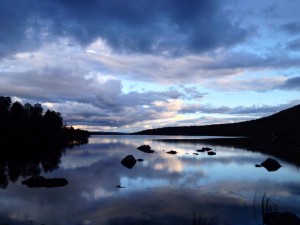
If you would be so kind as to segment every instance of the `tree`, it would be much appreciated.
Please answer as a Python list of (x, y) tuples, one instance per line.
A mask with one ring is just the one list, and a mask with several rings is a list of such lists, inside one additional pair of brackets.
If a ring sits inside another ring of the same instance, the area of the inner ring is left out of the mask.
[(11, 118), (17, 119), (25, 117), (25, 110), (23, 106), (20, 102), (16, 101), (17, 102), (14, 102), (11, 106), (10, 112)]
[(8, 128), (9, 124), (8, 118), (10, 111), (9, 113), (10, 108), (12, 101), (11, 103), (11, 98), (9, 97), (0, 96), (0, 136), (3, 136)]
[(30, 112), (33, 118), (41, 118), (43, 115), (43, 109), (41, 105), (42, 104), (37, 103), (32, 107)]
[(57, 141), (62, 143), (66, 143), (70, 141), (74, 141), (78, 140), (83, 143), (88, 139), (89, 133), (80, 129), (68, 128), (64, 124), (63, 119), (60, 113), (53, 110), (48, 110), (43, 114), (43, 109), (41, 104), (37, 103), (32, 106), (30, 103), (27, 103), (23, 106), (19, 101), (12, 103), (10, 97), (0, 96), (0, 139), (6, 141), (18, 139), (19, 140), (37, 140), (42, 141), (46, 140)]
[(46, 130), (46, 132), (50, 134), (55, 136), (59, 134), (63, 126), (63, 120), (61, 116), (61, 113), (53, 111), (48, 109), (45, 113), (43, 117), (43, 125)]
[(4, 117), (2, 116), (7, 116), (8, 113), (12, 102), (10, 97), (8, 97), (0, 96), (0, 118)]

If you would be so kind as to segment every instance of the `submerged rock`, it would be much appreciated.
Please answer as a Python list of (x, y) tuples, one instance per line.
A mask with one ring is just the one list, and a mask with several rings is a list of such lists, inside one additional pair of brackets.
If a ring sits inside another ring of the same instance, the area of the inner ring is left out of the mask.
[(22, 184), (26, 185), (31, 188), (45, 187), (47, 188), (60, 187), (65, 186), (69, 183), (68, 182), (65, 178), (45, 178), (42, 176), (34, 176), (22, 181)]
[(173, 150), (166, 152), (169, 154), (177, 154), (177, 152)]
[(260, 164), (255, 164), (255, 167), (262, 167), (262, 165)]
[(118, 185), (114, 187), (119, 188), (124, 188), (126, 187), (120, 186), (122, 185)]
[(195, 155), (200, 155), (197, 153), (192, 153)]
[(279, 162), (274, 159), (270, 158), (268, 158), (263, 162), (261, 163), (261, 167), (262, 166), (268, 170), (269, 172), (276, 171), (281, 167), (282, 167), (279, 163)]
[(138, 158), (140, 159), (137, 159), (138, 162), (141, 162), (145, 160)]
[(150, 149), (152, 148), (148, 145), (142, 145), (137, 148), (137, 149), (143, 152), (148, 153), (152, 153), (156, 151)]
[(129, 169), (133, 168), (137, 161), (136, 160), (134, 157), (135, 156), (129, 155), (126, 156), (126, 157), (122, 159), (121, 164), (125, 167)]

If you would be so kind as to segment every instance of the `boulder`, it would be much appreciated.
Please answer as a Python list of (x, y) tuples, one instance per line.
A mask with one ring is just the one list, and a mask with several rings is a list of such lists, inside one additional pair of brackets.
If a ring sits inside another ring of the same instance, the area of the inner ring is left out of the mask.
[(216, 155), (216, 152), (212, 151), (208, 151), (207, 154), (208, 155)]
[(282, 167), (279, 163), (279, 162), (274, 159), (270, 158), (268, 158), (263, 162), (261, 163), (261, 167), (262, 166), (268, 170), (269, 172), (276, 171), (281, 167)]
[(131, 155), (127, 155), (126, 157), (122, 159), (121, 164), (125, 167), (129, 169), (132, 169), (136, 163), (137, 162), (135, 158), (133, 158), (135, 157)]
[(255, 164), (255, 167), (259, 167), (258, 168), (263, 166), (260, 164)]
[(205, 151), (211, 151), (212, 149), (208, 147), (204, 147), (200, 150)]
[(177, 154), (177, 152), (173, 150), (166, 152), (169, 154)]
[(22, 181), (22, 184), (26, 185), (31, 188), (45, 187), (47, 188), (60, 187), (65, 186), (69, 183), (68, 182), (65, 178), (45, 178), (42, 176), (34, 176)]
[(195, 155), (200, 155), (197, 153), (192, 153)]
[(199, 152), (205, 152), (207, 150), (203, 149), (199, 149), (195, 151)]
[(143, 152), (148, 153), (152, 153), (156, 151), (150, 149), (152, 148), (148, 145), (142, 145), (137, 148), (137, 149)]
[(141, 162), (145, 160), (138, 158), (140, 159), (137, 159), (138, 162)]

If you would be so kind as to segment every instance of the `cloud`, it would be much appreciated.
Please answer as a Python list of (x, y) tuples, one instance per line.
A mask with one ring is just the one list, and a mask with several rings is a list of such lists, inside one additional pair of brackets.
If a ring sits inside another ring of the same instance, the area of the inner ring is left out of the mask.
[(212, 114), (233, 115), (246, 115), (252, 117), (252, 118), (265, 116), (270, 115), (300, 103), (300, 99), (296, 100), (294, 100), (287, 103), (275, 105), (266, 105), (268, 104), (262, 105), (240, 106), (235, 107), (221, 106), (204, 105), (198, 104), (192, 104), (183, 106), (179, 112), (182, 113), (195, 113), (199, 112), (207, 114)]
[(31, 0), (24, 2), (20, 2), (15, 0), (9, 1), (5, 0), (0, 2), (0, 25), (1, 29), (0, 38), (0, 58), (5, 56), (14, 54), (18, 52), (26, 51), (35, 49), (41, 46), (42, 43), (46, 40), (48, 40), (49, 35), (44, 23), (37, 17), (38, 12), (41, 8), (40, 7), (41, 4), (33, 0)]
[(298, 76), (296, 77), (292, 77), (288, 79), (280, 86), (279, 87), (280, 89), (287, 90), (300, 90), (300, 77)]
[(178, 54), (194, 52), (204, 52), (215, 48), (231, 46), (244, 40), (247, 36), (248, 32), (237, 23), (231, 22), (222, 1), (211, 1), (207, 0), (201, 1), (157, 1), (153, 2), (143, 1), (116, 1), (93, 0), (83, 3), (79, 1), (65, 1), (67, 0), (40, 2), (32, 0), (25, 2), (3, 0), (1, 4), (0, 15), (1, 27), (3, 35), (0, 35), (0, 56), (11, 54), (26, 49), (38, 48), (44, 39), (52, 40), (56, 37), (70, 37), (84, 45), (88, 45), (99, 37), (105, 40), (115, 51), (161, 54)]
[(288, 33), (293, 35), (298, 34), (300, 33), (300, 22), (296, 21), (292, 21), (294, 22), (290, 22), (282, 24), (281, 27), (284, 31), (288, 32)]
[(210, 60), (203, 65), (205, 69), (210, 70), (223, 70), (227, 69), (232, 71), (240, 69), (271, 69), (294, 67), (299, 67), (299, 58), (296, 56), (289, 56), (286, 52), (278, 50), (279, 51), (273, 51), (265, 54), (255, 53), (243, 51), (236, 51), (234, 52), (230, 51), (226, 51), (213, 53), (209, 56)]
[[(175, 58), (171, 58), (162, 56), (144, 55), (131, 55), (131, 56), (119, 54), (97, 54), (95, 53), (90, 56), (91, 61), (100, 63), (100, 64), (117, 77), (119, 73), (123, 78), (132, 79), (136, 81), (154, 82), (163, 84), (200, 83), (204, 81), (222, 77), (228, 79), (229, 76), (236, 76), (248, 71), (264, 70), (284, 69), (292, 67), (297, 68), (299, 67), (299, 58), (296, 56), (290, 56), (283, 52), (275, 52), (272, 54), (261, 55), (253, 53), (238, 51), (239, 52), (227, 51), (217, 51), (215, 52), (211, 52), (201, 55), (188, 55)], [(280, 77), (274, 77), (274, 81), (280, 79)], [(263, 79), (268, 80), (268, 78), (264, 78)]]
[(103, 79), (101, 75), (97, 76), (97, 74), (93, 76), (87, 71), (81, 68), (74, 68), (63, 65), (66, 67), (43, 67), (39, 69), (20, 72), (0, 72), (1, 84), (1, 94), (8, 96), (18, 96), (24, 103), (36, 101), (42, 103), (44, 107), (52, 109), (61, 112), (66, 122), (70, 125), (83, 125), (90, 126), (117, 127), (128, 126), (140, 123), (146, 123), (150, 121), (155, 121), (174, 118), (177, 112), (181, 108), (183, 100), (187, 99), (196, 98), (201, 99), (205, 94), (192, 87), (185, 87), (184, 85), (177, 87), (171, 87), (161, 91), (145, 91), (141, 92), (133, 91), (125, 93), (123, 91), (122, 81), (117, 79), (107, 78)]
[[(14, 97), (21, 101), (40, 102), (46, 107), (60, 111), (69, 124), (93, 127), (101, 126), (106, 129), (148, 127), (184, 123), (190, 119), (200, 118), (200, 113), (208, 114), (233, 115), (232, 120), (247, 111), (255, 116), (260, 114), (250, 111), (261, 108), (247, 105), (244, 101), (240, 103), (241, 108), (231, 108), (224, 105), (201, 104), (203, 99), (208, 96), (207, 101), (213, 101), (213, 94), (229, 93), (236, 96), (241, 90), (245, 96), (254, 91), (268, 95), (267, 91), (276, 90), (284, 91), (299, 90), (298, 78), (290, 76), (299, 72), (299, 57), (296, 53), (300, 46), (298, 37), (281, 39), (289, 34), (299, 34), (298, 12), (288, 4), (275, 1), (279, 4), (237, 1), (231, 4), (221, 0), (211, 1), (207, 0), (199, 1), (194, 0), (182, 1), (173, 0), (159, 1), (142, 1), (138, 0), (120, 1), (91, 0), (87, 2), (62, 0), (44, 1), (29, 0), (25, 3), (14, 0), (3, 0), (0, 4), (0, 94)], [(269, 39), (274, 23), (276, 31), (280, 28), (278, 35)], [(291, 11), (284, 20), (280, 17)]]
[(91, 88), (95, 90), (105, 88), (110, 85), (109, 83), (102, 85), (98, 87), (93, 87), (93, 81), (86, 79), (82, 75), (82, 71), (76, 68), (56, 67), (45, 67), (40, 69), (34, 70), (30, 70), (22, 72), (4, 72), (0, 73), (0, 77), (2, 82), (2, 86), (1, 90), (3, 94), (13, 96), (18, 96), (22, 98), (40, 99), (45, 101), (48, 100), (55, 101), (53, 102), (60, 101), (66, 99), (82, 99), (80, 93), (86, 93), (83, 95), (88, 95)]
[(209, 80), (205, 82), (205, 85), (213, 89), (229, 92), (238, 92), (242, 91), (245, 92), (249, 91), (264, 92), (277, 89), (287, 80), (287, 78), (282, 76), (278, 76), (274, 77), (269, 77), (241, 79), (233, 79), (235, 78), (229, 79), (221, 78), (217, 79)]
[(300, 39), (295, 39), (295, 40), (288, 42), (286, 47), (288, 50), (295, 51), (299, 51), (300, 49)]
[[(160, 91), (145, 91), (141, 92), (135, 91), (124, 92), (121, 80), (91, 73), (83, 68), (64, 65), (64, 67), (43, 67), (37, 70), (32, 70), (20, 72), (0, 72), (1, 84), (1, 93), (10, 96), (17, 96), (23, 100), (25, 104), (25, 99), (34, 100), (42, 103), (44, 107), (56, 110), (62, 113), (66, 122), (70, 125), (84, 125), (88, 129), (109, 129), (140, 130), (144, 127), (148, 129), (150, 124), (155, 127), (157, 126), (182, 125), (192, 121), (185, 118), (181, 115), (191, 114), (195, 113), (199, 117), (199, 113), (212, 114), (211, 119), (203, 119), (195, 120), (196, 116), (194, 116), (194, 122), (189, 124), (206, 124), (209, 120), (211, 124), (221, 122), (243, 120), (254, 118), (273, 113), (293, 105), (289, 104), (276, 106), (264, 105), (243, 106), (231, 108), (227, 106), (220, 106), (204, 105), (199, 103), (195, 103), (195, 100), (200, 101), (207, 95), (197, 88), (183, 85), (173, 86)], [(254, 86), (260, 87), (261, 90), (267, 87), (272, 88), (282, 85), (282, 89), (296, 84), (295, 80), (280, 79), (279, 78), (279, 80), (272, 84), (272, 79), (262, 80), (256, 81)], [(249, 85), (249, 90), (253, 89), (253, 82), (249, 81), (243, 85), (241, 81), (234, 82), (230, 80), (222, 86), (230, 87), (229, 83), (234, 86), (244, 89)], [(212, 116), (217, 114), (221, 115), (232, 115), (229, 117), (219, 118)], [(237, 116), (239, 115), (252, 115), (247, 118)], [(215, 80), (214, 85), (221, 86)], [(190, 102), (185, 100), (193, 100)]]

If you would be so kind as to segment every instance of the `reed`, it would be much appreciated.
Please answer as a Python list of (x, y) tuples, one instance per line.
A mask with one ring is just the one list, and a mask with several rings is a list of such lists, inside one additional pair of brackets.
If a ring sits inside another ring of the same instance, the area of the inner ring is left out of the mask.
[(278, 203), (273, 201), (271, 198), (266, 196), (266, 193), (264, 193), (264, 194), (261, 201), (261, 209), (262, 215), (265, 215), (269, 213), (277, 213), (278, 211)]
[(194, 212), (193, 214), (193, 223), (191, 224), (196, 225), (212, 225), (214, 224), (214, 220), (213, 218), (209, 219), (205, 218), (200, 215), (200, 216), (195, 214)]

